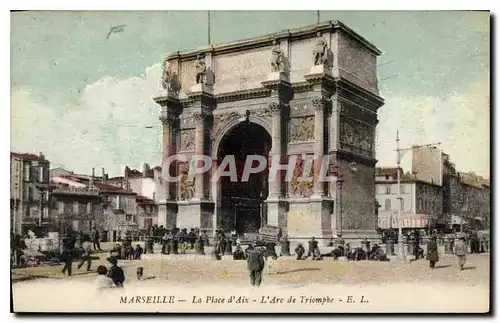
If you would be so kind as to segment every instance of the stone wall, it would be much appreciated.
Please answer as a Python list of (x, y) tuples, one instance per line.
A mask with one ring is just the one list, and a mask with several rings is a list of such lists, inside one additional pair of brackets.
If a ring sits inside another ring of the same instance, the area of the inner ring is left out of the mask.
[(378, 94), (377, 76), (376, 69), (376, 62), (377, 58), (375, 54), (366, 49), (346, 35), (341, 33), (338, 36), (338, 47), (337, 52), (333, 52), (337, 58), (337, 64), (339, 71), (339, 76), (343, 77), (356, 84), (373, 92)]
[[(374, 203), (375, 193), (375, 175), (374, 168), (367, 165), (357, 164), (356, 171), (351, 171), (350, 166), (351, 161), (341, 159), (339, 162), (339, 171), (342, 175), (344, 179), (342, 187), (342, 214), (343, 220), (342, 231), (370, 231), (377, 227), (378, 223), (375, 213), (375, 207)], [(337, 230), (339, 225), (337, 223)]]

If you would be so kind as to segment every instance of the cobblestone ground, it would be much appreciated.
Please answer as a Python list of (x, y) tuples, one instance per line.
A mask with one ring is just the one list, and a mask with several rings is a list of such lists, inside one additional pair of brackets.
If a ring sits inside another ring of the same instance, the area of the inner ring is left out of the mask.
[[(313, 284), (377, 284), (403, 282), (431, 282), (465, 284), (469, 286), (489, 286), (490, 262), (489, 254), (481, 254), (468, 256), (464, 271), (460, 271), (457, 266), (456, 257), (449, 255), (442, 255), (435, 269), (430, 269), (427, 261), (423, 260), (404, 262), (393, 260), (389, 262), (373, 262), (369, 261), (353, 262), (328, 260), (318, 261), (309, 260), (299, 261), (289, 258), (281, 258), (265, 268), (263, 280), (267, 284), (294, 284), (298, 285)], [(175, 257), (166, 256), (161, 259), (126, 261), (119, 261), (129, 282), (136, 280), (136, 267), (144, 267), (145, 279), (153, 281), (168, 282), (179, 284), (193, 284), (225, 282), (232, 284), (248, 284), (248, 275), (245, 261), (236, 261), (229, 259), (217, 261), (206, 258), (194, 260), (192, 255)], [(66, 277), (61, 272), (62, 266), (15, 269), (12, 272), (14, 282), (21, 278), (51, 278), (65, 280), (86, 280), (95, 278), (95, 272), (86, 273), (85, 266), (78, 271), (76, 267), (77, 263), (73, 263), (73, 277)], [(110, 267), (106, 260), (106, 254), (100, 254), (100, 259), (92, 262), (93, 269), (102, 264)]]

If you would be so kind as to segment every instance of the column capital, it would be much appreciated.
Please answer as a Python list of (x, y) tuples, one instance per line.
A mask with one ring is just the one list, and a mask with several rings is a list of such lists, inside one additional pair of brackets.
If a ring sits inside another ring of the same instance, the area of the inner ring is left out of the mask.
[(197, 111), (193, 113), (193, 119), (197, 122), (205, 120), (213, 116), (212, 112), (204, 109), (200, 110), (202, 111)]
[(168, 125), (170, 126), (178, 122), (179, 121), (179, 117), (174, 115), (168, 115), (164, 116), (160, 116), (159, 118), (163, 125)]
[(315, 98), (314, 99), (313, 97), (312, 102), (314, 110), (318, 111), (322, 111), (326, 110), (329, 106), (331, 102), (331, 100), (323, 96)]
[(268, 106), (271, 113), (276, 113), (284, 111), (289, 105), (286, 103), (282, 101), (271, 101)]

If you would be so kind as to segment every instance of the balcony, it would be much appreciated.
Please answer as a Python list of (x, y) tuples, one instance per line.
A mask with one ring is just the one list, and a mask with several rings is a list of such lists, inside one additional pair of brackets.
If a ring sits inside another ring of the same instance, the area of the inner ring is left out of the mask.
[(99, 189), (95, 188), (86, 188), (66, 187), (58, 187), (52, 191), (52, 194), (76, 195), (89, 196), (98, 196), (99, 194)]

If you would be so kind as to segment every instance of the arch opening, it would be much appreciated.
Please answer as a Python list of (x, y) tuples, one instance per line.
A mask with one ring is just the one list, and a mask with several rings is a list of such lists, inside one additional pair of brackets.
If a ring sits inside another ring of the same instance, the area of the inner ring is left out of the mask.
[[(271, 138), (269, 134), (261, 125), (250, 122), (241, 122), (226, 133), (223, 137), (219, 145), (217, 153), (217, 165), (220, 165), (226, 156), (234, 156), (237, 177), (237, 181), (233, 182), (229, 176), (220, 177), (218, 181), (218, 215), (220, 227), (228, 231), (234, 230), (239, 234), (248, 234), (257, 233), (262, 226), (265, 218), (266, 211), (264, 202), (267, 198), (268, 194), (268, 169), (267, 167), (261, 172), (250, 174), (248, 181), (242, 182), (242, 176), (247, 156), (252, 155), (260, 155), (267, 159), (271, 148)], [(228, 171), (230, 166), (226, 166), (223, 170)], [(258, 162), (254, 162), (253, 167), (256, 167)]]

